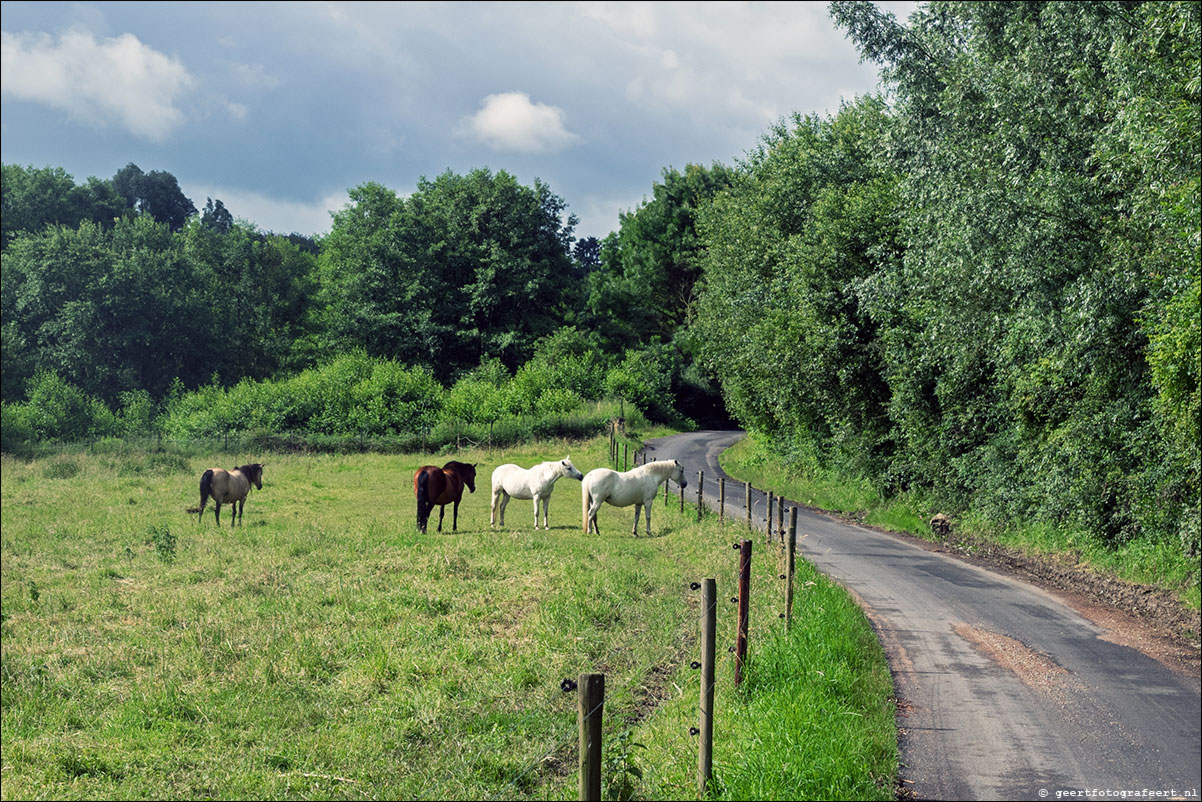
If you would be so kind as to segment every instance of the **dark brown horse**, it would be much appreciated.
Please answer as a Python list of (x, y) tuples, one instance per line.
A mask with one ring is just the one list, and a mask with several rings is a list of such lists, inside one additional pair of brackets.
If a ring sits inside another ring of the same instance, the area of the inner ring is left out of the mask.
[(414, 490), (417, 501), (417, 524), (422, 533), (426, 532), (429, 518), (434, 506), (440, 506), (438, 531), (442, 532), (442, 524), (446, 504), (453, 503), (453, 531), (457, 531), (457, 513), (465, 484), (472, 494), (475, 490), (476, 465), (452, 461), (439, 468), (432, 466), (422, 466), (414, 475)]
[(206, 504), (211, 495), (215, 505), (215, 518), (218, 525), (221, 505), (227, 502), (232, 503), (231, 520), (231, 528), (236, 523), (240, 524), (245, 501), (252, 483), (257, 489), (262, 490), (262, 473), (264, 465), (256, 463), (241, 466), (229, 472), (219, 468), (208, 469), (203, 474), (200, 483), (200, 505), (198, 513), (198, 523), (202, 518)]

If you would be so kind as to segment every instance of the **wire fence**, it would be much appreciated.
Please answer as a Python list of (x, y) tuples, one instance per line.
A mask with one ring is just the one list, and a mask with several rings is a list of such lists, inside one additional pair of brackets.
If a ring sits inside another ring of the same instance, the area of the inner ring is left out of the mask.
[[(631, 677), (622, 685), (605, 689), (611, 705), (597, 749), (608, 748), (611, 752), (602, 761), (605, 796), (612, 799), (632, 799), (637, 789), (653, 787), (671, 798), (706, 798), (711, 764), (713, 751), (713, 693), (722, 682), (738, 676), (740, 664), (747, 656), (738, 654), (734, 645), (716, 651), (709, 680), (701, 670), (697, 679), (682, 687), (658, 669), (685, 661), (695, 670), (702, 669), (706, 621), (713, 618), (721, 602), (716, 593), (708, 609), (703, 600), (697, 637), (689, 636), (683, 650), (659, 655), (625, 675)], [(785, 505), (767, 493), (744, 485), (745, 497), (742, 505), (748, 517), (722, 514), (706, 505), (716, 503), (726, 481), (698, 475), (695, 496), (699, 518), (716, 517), (736, 529), (745, 524), (757, 529), (761, 523), (770, 540), (780, 545), (779, 556), (789, 569), (778, 577), (789, 582), (783, 598), (786, 610), (778, 615), (789, 625), (793, 598), (792, 546), (796, 544), (796, 514), (789, 515), (790, 527), (785, 530)], [(678, 698), (693, 694), (698, 701), (688, 709), (697, 725), (659, 731), (655, 738), (659, 759), (637, 760), (634, 750), (645, 746), (633, 740), (633, 728), (646, 722), (649, 709), (636, 701), (656, 695), (656, 689), (650, 688), (648, 678), (657, 674), (673, 684)], [(563, 733), (538, 751), (521, 772), (510, 781), (497, 798), (521, 797), (526, 777), (539, 771), (555, 755), (560, 766), (575, 758), (584, 770), (583, 739), (579, 732)], [(697, 760), (697, 783), (682, 781), (681, 756)], [(584, 728), (584, 717), (605, 712), (605, 700), (580, 713), (578, 728)], [(621, 451), (611, 439), (610, 458), (621, 465)], [(561, 686), (563, 691), (578, 691), (577, 682), (565, 677)], [(581, 781), (580, 799), (601, 798), (588, 792)], [(685, 490), (678, 493), (682, 511), (688, 502)], [(690, 583), (691, 591), (700, 592), (703, 586), (697, 580)], [(736, 633), (746, 635), (746, 623), (740, 620)], [(632, 458), (637, 465), (646, 455), (636, 451)], [(543, 785), (543, 792), (550, 798), (551, 786)], [(714, 631), (708, 637), (719, 639)]]

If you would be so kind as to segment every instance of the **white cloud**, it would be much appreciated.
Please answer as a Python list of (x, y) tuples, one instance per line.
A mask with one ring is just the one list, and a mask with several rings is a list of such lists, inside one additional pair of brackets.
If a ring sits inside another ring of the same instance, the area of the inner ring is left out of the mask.
[(280, 78), (270, 72), (261, 64), (236, 64), (233, 69), (236, 80), (243, 86), (256, 89), (274, 89), (280, 86)]
[(483, 101), (480, 111), (461, 122), (460, 133), (476, 140), (494, 150), (507, 150), (528, 153), (555, 152), (580, 142), (582, 138), (566, 129), (562, 110), (556, 107), (534, 102), (522, 91), (488, 95)]
[(181, 63), (145, 45), (132, 33), (98, 41), (91, 33), (75, 31), (64, 34), (56, 40), (47, 34), (20, 34), (0, 33), (0, 60), (3, 93), (18, 99), (41, 103), (66, 112), (72, 118), (96, 125), (117, 125), (139, 137), (160, 142), (184, 122), (184, 114), (176, 104), (197, 82)]

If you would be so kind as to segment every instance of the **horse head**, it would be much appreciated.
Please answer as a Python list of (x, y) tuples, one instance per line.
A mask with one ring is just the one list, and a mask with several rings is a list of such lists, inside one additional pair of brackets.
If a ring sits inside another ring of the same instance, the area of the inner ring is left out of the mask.
[(476, 464), (469, 464), (453, 460), (443, 465), (441, 470), (445, 475), (454, 477), (459, 481), (466, 485), (470, 492), (475, 493)]
[(566, 471), (565, 475), (576, 480), (583, 480), (583, 475), (571, 462), (570, 457), (566, 457), (560, 464), (562, 468)]
[(256, 463), (242, 467), (242, 471), (258, 490), (262, 490), (262, 472), (265, 465)]
[(674, 469), (671, 478), (676, 481), (681, 489), (687, 488), (687, 482), (684, 477), (684, 473), (683, 466), (678, 461), (674, 460)]

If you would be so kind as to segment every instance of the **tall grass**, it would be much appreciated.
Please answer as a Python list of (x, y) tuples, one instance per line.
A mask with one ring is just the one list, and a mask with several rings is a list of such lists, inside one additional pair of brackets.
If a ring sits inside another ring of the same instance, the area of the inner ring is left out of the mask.
[[(606, 439), (459, 452), (454, 457), (481, 464), (477, 494), (464, 496), (457, 532), (417, 534), (410, 478), (418, 465), (443, 459), (420, 455), (259, 453), (151, 454), (133, 451), (67, 454), (27, 461), (4, 457), (0, 479), (4, 527), (0, 533), (3, 798), (572, 798), (575, 794), (576, 699), (560, 690), (561, 680), (592, 670), (607, 673), (607, 742), (621, 750), (620, 733), (633, 727), (630, 761), (647, 767), (634, 792), (649, 798), (674, 798), (692, 782), (697, 745), (675, 725), (676, 707), (696, 699), (697, 599), (688, 582), (706, 576), (733, 576), (732, 532), (656, 504), (652, 538), (630, 537), (631, 510), (603, 509), (600, 537), (581, 533), (578, 483), (562, 479), (552, 499), (550, 532), (532, 530), (532, 503), (511, 502), (504, 530), (488, 527), (488, 477), (493, 465), (570, 457), (583, 471), (606, 463)], [(720, 702), (719, 715), (749, 722), (720, 745), (725, 787), (737, 789), (735, 766), (767, 728), (798, 726), (750, 706), (800, 698), (767, 677), (794, 675), (797, 666), (769, 667), (777, 650), (819, 653), (809, 641), (782, 640), (771, 633), (780, 624), (765, 614), (753, 624), (754, 659), (748, 680), (757, 690)], [(262, 491), (251, 491), (242, 528), (218, 527), (185, 511), (197, 503), (200, 472), (213, 465), (232, 465), (252, 459), (267, 463)], [(844, 686), (876, 687), (874, 700), (849, 703), (855, 708), (887, 705), (888, 687), (846, 678), (851, 670), (885, 671), (870, 637), (858, 664), (833, 644), (825, 670)], [(803, 607), (818, 616), (850, 614), (851, 622), (806, 623), (814, 638), (867, 626), (856, 609), (826, 601)], [(869, 768), (856, 757), (834, 773), (889, 787), (888, 751)], [(828, 752), (861, 755), (843, 729), (827, 729)], [(775, 565), (757, 563), (760, 592), (768, 594)], [(876, 737), (892, 741), (892, 720), (880, 719)], [(859, 719), (819, 712), (820, 720)], [(794, 798), (789, 779), (778, 798)]]

